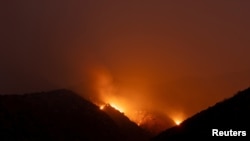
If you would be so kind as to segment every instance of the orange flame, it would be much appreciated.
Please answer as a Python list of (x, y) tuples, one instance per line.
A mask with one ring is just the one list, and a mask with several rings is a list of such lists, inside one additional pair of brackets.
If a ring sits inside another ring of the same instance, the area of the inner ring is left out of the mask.
[(174, 121), (176, 125), (180, 125), (182, 121), (178, 119), (174, 119)]
[(115, 109), (122, 113), (124, 113), (124, 112), (123, 108), (122, 108), (116, 104), (112, 103), (110, 103), (110, 107), (111, 106)]
[(181, 112), (177, 114), (176, 112), (174, 116), (172, 116), (172, 118), (173, 120), (177, 126), (181, 124), (183, 122), (184, 118), (183, 112), (182, 114)]
[(104, 109), (106, 105), (101, 105), (100, 108), (101, 110), (105, 110)]

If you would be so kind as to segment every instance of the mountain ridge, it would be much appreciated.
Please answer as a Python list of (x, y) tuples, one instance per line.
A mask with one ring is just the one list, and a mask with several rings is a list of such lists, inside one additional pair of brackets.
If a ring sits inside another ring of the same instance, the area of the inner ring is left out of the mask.
[(240, 91), (230, 98), (228, 98), (213, 105), (189, 118), (184, 121), (178, 126), (173, 127), (164, 131), (157, 136), (152, 139), (154, 141), (172, 140), (195, 139), (204, 139), (204, 137), (208, 137), (208, 138), (212, 137), (212, 129), (216, 129), (224, 131), (228, 131), (232, 130), (249, 132), (250, 125), (248, 111), (250, 111), (250, 88)]
[[(136, 139), (147, 140), (147, 137), (138, 136), (134, 137), (129, 135), (129, 130), (126, 135), (123, 132), (122, 127), (118, 126), (114, 120), (97, 106), (81, 97), (72, 91), (63, 89), (57, 90), (46, 92), (12, 95), (0, 95), (0, 140), (6, 141), (11, 140), (29, 141), (38, 140), (66, 140), (64, 141), (73, 140), (87, 140), (91, 141), (100, 140), (108, 140), (115, 141), (119, 140), (124, 141), (132, 141)], [(138, 126), (133, 128), (139, 128)]]

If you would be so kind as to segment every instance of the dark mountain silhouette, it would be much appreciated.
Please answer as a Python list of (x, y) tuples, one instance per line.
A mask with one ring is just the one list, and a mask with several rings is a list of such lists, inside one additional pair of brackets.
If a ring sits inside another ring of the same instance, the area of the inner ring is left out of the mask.
[[(3, 141), (15, 140), (22, 141), (42, 141), (46, 140), (75, 141), (81, 140), (88, 141), (93, 141), (104, 140), (115, 141), (119, 140), (124, 141), (131, 141), (136, 139), (145, 140), (148, 138), (143, 134), (142, 135), (138, 126), (131, 127), (132, 135), (128, 135), (129, 131), (121, 126), (104, 112), (102, 111), (95, 105), (72, 92), (67, 90), (58, 90), (56, 91), (19, 95), (4, 95), (0, 96), (0, 140)], [(126, 124), (134, 124), (131, 122), (127, 121)]]
[[(239, 92), (232, 97), (216, 104), (186, 120), (179, 125), (169, 129), (163, 132), (151, 140), (156, 141), (164, 141), (169, 140), (167, 141), (190, 140), (196, 139), (205, 140), (210, 138), (213, 139), (218, 137), (212, 137), (212, 129), (217, 129), (220, 131), (246, 131), (246, 136), (250, 136), (250, 114), (249, 116), (250, 108), (250, 88)], [(234, 137), (235, 140), (244, 140), (247, 138), (241, 137)]]

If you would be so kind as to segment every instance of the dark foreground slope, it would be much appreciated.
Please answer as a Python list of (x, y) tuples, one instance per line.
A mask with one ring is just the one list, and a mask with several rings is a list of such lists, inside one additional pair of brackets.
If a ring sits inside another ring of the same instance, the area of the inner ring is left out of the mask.
[[(169, 129), (163, 132), (154, 138), (153, 137), (153, 141), (164, 141), (169, 140), (167, 141), (189, 140), (198, 139), (202, 140), (211, 139), (225, 139), (225, 137), (216, 137), (212, 136), (212, 129), (217, 129), (220, 131), (231, 131), (229, 130), (235, 131), (246, 131), (246, 137), (235, 137), (232, 139), (239, 140), (246, 140), (250, 135), (250, 129), (249, 131), (250, 125), (250, 88), (247, 89), (240, 92), (231, 98), (218, 103), (212, 107), (209, 108), (201, 112), (186, 120), (180, 125)], [(236, 133), (228, 133), (234, 136)], [(239, 132), (237, 133), (239, 136)], [(242, 136), (242, 132), (240, 134)]]
[(103, 112), (104, 111), (111, 117), (121, 130), (121, 132), (124, 137), (124, 139), (132, 141), (149, 140), (150, 136), (149, 135), (146, 131), (141, 128), (138, 128), (138, 125), (133, 122), (131, 122), (129, 118), (122, 113), (115, 109), (109, 105), (107, 105), (103, 108)]
[(39, 93), (33, 94), (0, 96), (0, 140), (3, 141), (7, 140), (30, 141), (58, 140), (63, 141), (78, 141), (82, 140), (87, 141), (92, 141), (107, 140), (111, 141), (124, 140), (126, 139), (123, 134), (121, 129), (107, 114), (102, 111), (96, 106), (88, 101), (83, 99), (72, 92), (67, 90), (60, 90), (44, 93)]

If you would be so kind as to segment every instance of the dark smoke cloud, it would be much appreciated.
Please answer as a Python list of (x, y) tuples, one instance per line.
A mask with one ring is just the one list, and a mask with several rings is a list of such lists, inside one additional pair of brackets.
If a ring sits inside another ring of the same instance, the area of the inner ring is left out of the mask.
[(250, 59), (248, 54), (249, 50), (249, 13), (249, 1), (214, 1), (202, 2), (197, 0), (191, 3), (183, 0), (173, 2), (163, 0), (153, 1), (120, 1), (110, 0), (106, 1), (46, 0), (42, 1), (34, 0), (14, 0), (1, 2), (0, 10), (1, 16), (0, 81), (0, 93), (20, 93), (47, 90), (59, 88), (70, 88), (82, 93), (84, 97), (100, 101), (106, 96), (120, 98), (123, 103), (131, 102), (132, 107), (158, 110), (162, 112), (182, 112), (190, 115), (215, 102), (229, 96), (235, 92), (249, 85), (249, 66)]

